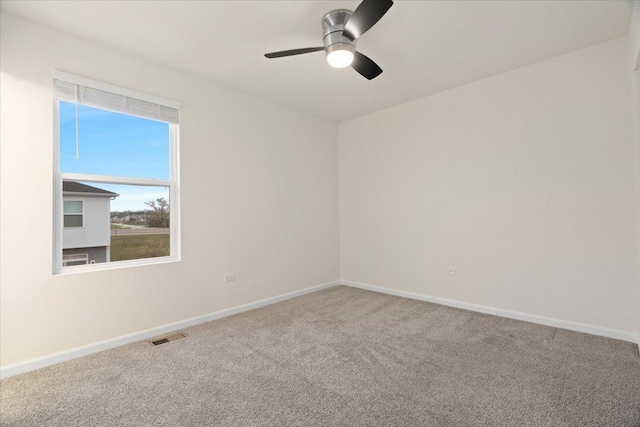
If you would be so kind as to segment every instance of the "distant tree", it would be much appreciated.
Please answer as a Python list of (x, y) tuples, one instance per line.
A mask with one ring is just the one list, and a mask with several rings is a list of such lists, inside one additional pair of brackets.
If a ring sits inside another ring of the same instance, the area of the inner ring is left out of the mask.
[(158, 198), (158, 199), (145, 202), (145, 205), (152, 209), (150, 217), (147, 221), (147, 224), (152, 227), (158, 227), (165, 228), (169, 227), (169, 203), (163, 198)]

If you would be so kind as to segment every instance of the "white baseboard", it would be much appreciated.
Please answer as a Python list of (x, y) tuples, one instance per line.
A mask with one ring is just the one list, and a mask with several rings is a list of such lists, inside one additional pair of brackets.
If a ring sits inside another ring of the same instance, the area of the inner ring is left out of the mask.
[(328, 288), (338, 285), (340, 280), (330, 282), (258, 301), (196, 317), (106, 340), (41, 357), (10, 365), (0, 368), (0, 379), (2, 379), (55, 364), (127, 344), (165, 334), (193, 326), (255, 309)]
[(362, 283), (345, 280), (341, 280), (340, 284), (371, 291), (412, 299), (429, 302), (452, 307), (524, 321), (564, 329), (586, 333), (640, 344), (640, 336), (634, 333), (585, 324), (507, 310), (442, 298), (429, 296)]
[(337, 280), (319, 285), (235, 307), (145, 330), (41, 357), (10, 365), (0, 368), (0, 379), (6, 378), (69, 360), (138, 341), (147, 339), (211, 321), (248, 311), (335, 286), (340, 284), (371, 291), (439, 304), (452, 307), (550, 326), (565, 329), (637, 343), (640, 346), (640, 335), (628, 332), (529, 314), (441, 298), (345, 280)]

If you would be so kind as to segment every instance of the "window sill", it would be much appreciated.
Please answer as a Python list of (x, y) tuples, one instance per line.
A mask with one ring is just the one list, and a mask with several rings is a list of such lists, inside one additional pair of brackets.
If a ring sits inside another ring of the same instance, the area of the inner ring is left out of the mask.
[(179, 257), (169, 256), (171, 257), (162, 257), (123, 261), (108, 262), (76, 266), (62, 267), (54, 269), (53, 275), (64, 275), (99, 271), (119, 269), (140, 266), (145, 266), (161, 264), (173, 263), (181, 261)]

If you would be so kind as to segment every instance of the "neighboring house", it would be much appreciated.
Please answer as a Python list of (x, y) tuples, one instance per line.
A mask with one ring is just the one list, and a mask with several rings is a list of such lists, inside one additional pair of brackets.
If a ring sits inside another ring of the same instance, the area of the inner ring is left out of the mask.
[(142, 225), (146, 224), (146, 211), (140, 211), (138, 212), (134, 212), (127, 214), (113, 214), (111, 218), (111, 222), (117, 224), (127, 224)]
[(133, 224), (145, 224), (145, 213), (142, 211), (138, 212), (134, 212), (127, 215), (123, 217), (122, 223)]
[[(157, 214), (153, 209), (151, 209), (144, 211), (139, 211), (124, 213), (120, 213), (116, 212), (111, 215), (110, 221), (115, 224), (130, 225), (147, 225), (151, 227), (162, 227), (163, 220), (158, 219)], [(170, 208), (167, 206), (164, 213), (166, 220), (167, 228), (170, 222)]]
[(119, 195), (115, 193), (74, 181), (63, 181), (63, 266), (67, 266), (106, 262), (110, 261), (110, 201)]

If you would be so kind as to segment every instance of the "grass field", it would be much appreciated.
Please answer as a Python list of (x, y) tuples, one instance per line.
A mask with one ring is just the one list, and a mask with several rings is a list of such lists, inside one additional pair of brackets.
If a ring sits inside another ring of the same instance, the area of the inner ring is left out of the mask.
[(170, 234), (154, 234), (152, 235), (133, 235), (111, 236), (111, 261), (117, 261), (165, 256), (170, 256)]
[(129, 229), (132, 227), (129, 227), (117, 224), (110, 224), (110, 228), (113, 229)]

